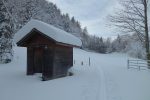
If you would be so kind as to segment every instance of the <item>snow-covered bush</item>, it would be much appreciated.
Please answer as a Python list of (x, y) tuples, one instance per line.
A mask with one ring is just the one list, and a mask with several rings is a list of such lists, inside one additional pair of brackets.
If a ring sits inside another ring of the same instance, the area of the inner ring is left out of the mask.
[(118, 37), (114, 40), (113, 41), (111, 45), (113, 53), (114, 52), (121, 52), (129, 54), (129, 56), (136, 57), (134, 58), (146, 59), (146, 54), (145, 49), (142, 43), (139, 39), (137, 35), (137, 34), (128, 35), (130, 34), (126, 35), (123, 35), (119, 36), (118, 34)]
[(129, 55), (136, 58), (145, 59), (146, 58), (146, 54), (145, 49), (142, 45), (141, 42), (137, 41), (133, 41), (135, 42), (131, 42), (128, 46), (127, 44), (126, 50)]

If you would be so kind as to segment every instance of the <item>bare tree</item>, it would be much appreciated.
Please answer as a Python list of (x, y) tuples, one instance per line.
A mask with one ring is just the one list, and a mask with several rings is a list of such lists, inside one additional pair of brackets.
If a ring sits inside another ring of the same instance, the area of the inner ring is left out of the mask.
[(121, 0), (120, 3), (123, 6), (117, 11), (116, 11), (114, 15), (112, 15), (108, 16), (109, 19), (112, 24), (113, 25), (115, 26), (120, 30), (125, 33), (136, 33), (138, 36), (140, 40), (144, 45), (146, 49), (147, 57), (147, 59), (150, 59), (149, 52), (150, 54), (149, 47), (149, 36), (148, 31), (149, 33), (148, 28), (148, 4), (149, 0)]

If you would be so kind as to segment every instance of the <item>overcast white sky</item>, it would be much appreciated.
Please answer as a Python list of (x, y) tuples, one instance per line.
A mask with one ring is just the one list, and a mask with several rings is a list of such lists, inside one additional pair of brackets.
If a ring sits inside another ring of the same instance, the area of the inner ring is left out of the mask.
[(111, 13), (112, 13), (114, 8), (117, 8), (118, 4), (117, 5), (117, 0), (48, 0), (54, 3), (60, 8), (63, 13), (69, 13), (70, 16), (74, 16), (76, 19), (80, 21), (82, 26), (87, 26), (88, 30), (90, 34), (94, 34), (100, 36), (107, 37), (112, 36), (116, 36), (116, 34), (110, 30), (110, 28), (106, 26), (107, 20), (106, 16)]
[(82, 26), (87, 26), (88, 30), (90, 34), (94, 34), (100, 36), (107, 37), (112, 36), (116, 36), (117, 34), (112, 31), (106, 24), (107, 23), (107, 19), (106, 17), (107, 15), (112, 13), (115, 7), (116, 9), (118, 6), (117, 0), (48, 0), (54, 3), (60, 8), (63, 13), (69, 13), (70, 16), (74, 16), (76, 19), (80, 21)]

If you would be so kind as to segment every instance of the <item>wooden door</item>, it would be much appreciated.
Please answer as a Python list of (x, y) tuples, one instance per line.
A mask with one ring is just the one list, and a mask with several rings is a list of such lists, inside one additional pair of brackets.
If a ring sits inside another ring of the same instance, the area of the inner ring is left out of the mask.
[(34, 54), (34, 65), (35, 73), (42, 73), (43, 65), (44, 65), (43, 62), (43, 49), (39, 47), (37, 47), (36, 49), (35, 47)]

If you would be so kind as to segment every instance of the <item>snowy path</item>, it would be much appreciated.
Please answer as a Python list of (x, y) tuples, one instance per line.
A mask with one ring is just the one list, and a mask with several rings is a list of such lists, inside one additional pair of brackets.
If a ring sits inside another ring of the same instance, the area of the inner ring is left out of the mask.
[[(140, 71), (135, 69), (127, 69), (127, 59), (129, 59), (127, 55), (123, 54), (100, 54), (82, 51), (79, 51), (78, 49), (74, 50), (79, 53), (78, 55), (80, 56), (80, 60), (84, 59), (83, 61), (88, 63), (88, 57), (92, 58), (91, 59), (91, 66), (89, 67), (95, 67), (99, 73), (98, 75), (100, 75), (100, 83), (99, 100), (150, 100), (150, 94), (149, 96), (150, 90), (150, 85), (149, 87), (150, 81), (150, 71), (148, 70), (144, 70)], [(78, 56), (77, 58), (79, 58)], [(88, 67), (88, 64), (87, 65)]]
[[(107, 88), (107, 96), (108, 100), (149, 100), (150, 98), (150, 94), (149, 96), (150, 90), (150, 88), (148, 84), (150, 84), (150, 72), (148, 70), (144, 70), (140, 71), (133, 69), (127, 69), (127, 61), (128, 57), (126, 55), (120, 54), (116, 54), (114, 55), (105, 55), (103, 58), (105, 59), (101, 59), (101, 64), (103, 65), (102, 67), (105, 73), (106, 82)], [(103, 60), (106, 59), (107, 59), (107, 61)], [(109, 62), (109, 63), (107, 62), (108, 60)]]
[[(107, 100), (106, 92), (106, 88), (105, 84), (106, 84), (105, 80), (104, 73), (100, 66), (102, 64), (99, 64), (99, 60), (98, 60), (96, 56), (95, 58), (95, 53), (87, 52), (82, 50), (76, 49), (73, 50), (76, 52), (78, 52), (74, 54), (74, 59), (76, 63), (73, 65), (77, 66), (84, 67), (82, 68), (89, 69), (91, 71), (91, 70), (95, 70), (95, 72), (92, 72), (93, 73), (89, 76), (88, 77), (89, 81), (91, 76), (91, 79), (95, 78), (93, 79), (97, 80), (94, 82), (98, 82), (95, 84), (93, 84), (94, 80), (92, 83), (91, 81), (91, 86), (87, 88), (95, 87), (96, 85), (96, 91), (90, 91), (94, 93), (95, 93), (95, 97), (97, 98), (93, 99), (92, 98), (90, 99), (87, 98), (86, 100)], [(89, 56), (91, 60), (91, 64), (89, 67)], [(83, 62), (83, 66), (81, 66), (81, 62)], [(91, 95), (89, 92), (88, 95)], [(87, 72), (89, 73), (90, 72), (86, 71)], [(88, 73), (87, 75), (89, 75)]]

